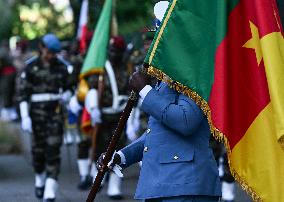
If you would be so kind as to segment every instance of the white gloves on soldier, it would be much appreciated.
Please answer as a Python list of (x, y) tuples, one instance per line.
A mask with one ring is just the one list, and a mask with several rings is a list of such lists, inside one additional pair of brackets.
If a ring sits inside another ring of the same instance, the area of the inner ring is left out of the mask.
[(137, 139), (138, 138), (137, 133), (139, 129), (140, 125), (140, 112), (139, 108), (134, 108), (131, 113), (129, 117), (127, 122), (126, 133), (128, 140), (131, 142)]
[(80, 111), (81, 109), (82, 111), (82, 107), (79, 103), (77, 99), (76, 95), (75, 95), (71, 97), (69, 104), (69, 108), (72, 113), (76, 115), (78, 115)]
[(22, 118), (21, 126), (23, 130), (29, 133), (32, 133), (32, 122), (30, 117), (24, 117), (26, 118)]
[(97, 124), (102, 123), (101, 114), (100, 110), (97, 108), (93, 108), (90, 113), (91, 117), (92, 126), (96, 125)]
[(68, 91), (63, 92), (61, 96), (61, 99), (63, 103), (69, 103), (70, 100), (72, 96), (72, 92), (70, 90), (66, 90)]
[(90, 89), (87, 94), (85, 100), (85, 105), (86, 109), (90, 115), (92, 120), (91, 120), (93, 127), (96, 123), (97, 124), (102, 122), (101, 116), (101, 113), (98, 106), (98, 94), (96, 89)]
[(21, 126), (23, 130), (27, 132), (32, 133), (32, 123), (31, 119), (29, 115), (28, 107), (28, 103), (24, 101), (20, 103), (20, 112), (22, 121), (21, 122)]
[(127, 137), (130, 142), (132, 142), (137, 139), (137, 136), (135, 128), (133, 125), (127, 125), (126, 132)]

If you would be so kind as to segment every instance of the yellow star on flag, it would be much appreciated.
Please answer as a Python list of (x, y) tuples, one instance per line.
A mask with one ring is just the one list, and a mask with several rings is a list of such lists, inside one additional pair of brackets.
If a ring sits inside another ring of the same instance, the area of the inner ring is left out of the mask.
[(263, 57), (263, 55), (261, 47), (260, 39), (259, 35), (259, 31), (256, 25), (250, 21), (249, 20), (251, 32), (252, 36), (252, 38), (246, 42), (243, 46), (243, 47), (248, 48), (256, 50), (255, 51), (256, 56), (258, 65), (260, 64)]

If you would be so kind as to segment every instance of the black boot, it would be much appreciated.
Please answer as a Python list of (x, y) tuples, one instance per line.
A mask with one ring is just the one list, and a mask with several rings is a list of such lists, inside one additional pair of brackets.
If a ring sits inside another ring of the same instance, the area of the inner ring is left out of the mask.
[(43, 197), (44, 191), (44, 187), (35, 187), (35, 195), (38, 199), (42, 199)]
[(124, 199), (122, 195), (118, 194), (120, 195), (114, 195), (108, 197), (112, 200), (123, 200)]
[(55, 202), (55, 198), (50, 199), (52, 198), (48, 199), (44, 199), (43, 202)]
[(81, 177), (80, 183), (78, 185), (78, 189), (82, 190), (86, 190), (90, 188), (92, 186), (93, 178), (89, 175), (85, 177)]

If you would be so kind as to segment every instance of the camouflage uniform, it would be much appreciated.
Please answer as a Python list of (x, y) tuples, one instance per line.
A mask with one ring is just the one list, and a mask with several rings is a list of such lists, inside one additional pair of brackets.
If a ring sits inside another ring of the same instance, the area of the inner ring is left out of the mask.
[(68, 81), (68, 73), (66, 63), (64, 63), (58, 58), (53, 61), (51, 65), (45, 67), (39, 57), (35, 57), (27, 61), (25, 69), (21, 75), (18, 98), (20, 102), (25, 101), (30, 102), (30, 117), (31, 115), (33, 133), (32, 138), (32, 146), (33, 166), (36, 173), (41, 173), (46, 170), (47, 177), (57, 179), (60, 169), (60, 147), (62, 143), (63, 129), (63, 117), (62, 108), (60, 103), (60, 99), (48, 100), (50, 101), (42, 100), (33, 100), (33, 95), (47, 94), (52, 95), (50, 94), (58, 95), (69, 88)]

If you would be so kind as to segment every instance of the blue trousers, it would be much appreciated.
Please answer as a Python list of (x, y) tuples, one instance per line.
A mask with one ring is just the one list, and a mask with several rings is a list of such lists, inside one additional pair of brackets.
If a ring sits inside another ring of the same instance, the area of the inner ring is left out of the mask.
[(216, 202), (220, 201), (219, 197), (205, 196), (178, 196), (176, 197), (163, 198), (151, 199), (147, 199), (143, 202)]

